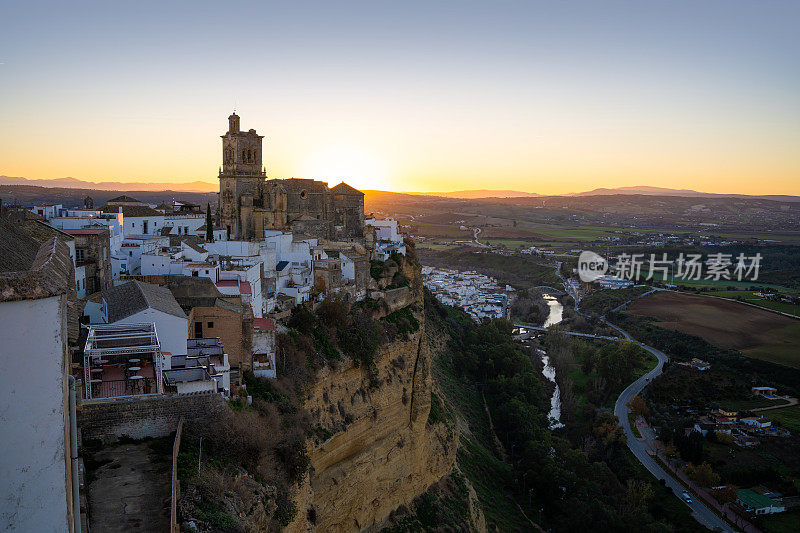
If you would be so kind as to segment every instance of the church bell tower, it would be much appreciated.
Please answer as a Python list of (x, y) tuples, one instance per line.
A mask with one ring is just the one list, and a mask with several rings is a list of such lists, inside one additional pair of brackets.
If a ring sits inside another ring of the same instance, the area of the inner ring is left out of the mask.
[(262, 144), (263, 136), (257, 134), (255, 128), (243, 133), (240, 128), (240, 118), (235, 112), (228, 117), (229, 129), (222, 137), (222, 167), (219, 175), (220, 185), (219, 198), (221, 227), (226, 230), (230, 240), (245, 240), (257, 237), (253, 211), (253, 207), (259, 207), (262, 203), (265, 175), (262, 164)]

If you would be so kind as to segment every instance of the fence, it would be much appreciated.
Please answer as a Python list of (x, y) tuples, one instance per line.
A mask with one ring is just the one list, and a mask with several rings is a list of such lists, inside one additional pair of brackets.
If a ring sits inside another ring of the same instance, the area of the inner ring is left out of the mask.
[(142, 380), (104, 380), (92, 383), (92, 395), (93, 399), (122, 397), (155, 393), (157, 388), (153, 385), (153, 378), (146, 378)]
[(183, 422), (182, 416), (179, 420), (173, 445), (172, 460), (171, 496), (171, 506), (170, 529), (170, 533), (177, 533), (179, 530), (177, 519), (177, 503), (180, 497), (180, 485), (177, 476), (178, 453), (179, 454)]

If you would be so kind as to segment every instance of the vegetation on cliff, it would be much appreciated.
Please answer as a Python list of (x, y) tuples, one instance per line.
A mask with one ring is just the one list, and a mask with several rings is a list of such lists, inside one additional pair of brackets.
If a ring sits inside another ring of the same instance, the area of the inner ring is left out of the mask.
[[(290, 489), (303, 478), (310, 464), (305, 440), (319, 436), (319, 428), (315, 428), (302, 404), (316, 371), (327, 365), (337, 368), (346, 357), (371, 372), (380, 347), (399, 338), (405, 338), (421, 326), (410, 309), (402, 309), (381, 318), (382, 308), (376, 301), (366, 301), (352, 306), (338, 299), (330, 298), (320, 304), (315, 313), (305, 306), (297, 306), (287, 321), (288, 333), (278, 335), (278, 378), (274, 380), (258, 378), (246, 370), (242, 376), (243, 388), (218, 417), (201, 423), (186, 424), (180, 456), (181, 481), (190, 497), (184, 498), (183, 517), (194, 520), (202, 529), (227, 530), (284, 526), (291, 522), (298, 512)], [(252, 497), (245, 495), (229, 504), (220, 495), (236, 492), (246, 478)], [(252, 404), (246, 401), (249, 394)]]
[[(181, 519), (194, 521), (201, 531), (255, 531), (276, 530), (301, 518), (311, 526), (318, 521), (315, 506), (298, 495), (310, 469), (313, 448), (354, 423), (354, 414), (340, 402), (327, 405), (336, 414), (335, 423), (324, 427), (310, 417), (307, 407), (323, 371), (327, 377), (351, 366), (363, 369), (370, 388), (377, 391), (386, 375), (379, 375), (377, 363), (392, 366), (395, 379), (403, 364), (400, 359), (380, 361), (382, 350), (396, 341), (406, 341), (421, 328), (420, 305), (391, 310), (385, 301), (368, 299), (352, 304), (336, 297), (328, 297), (314, 308), (309, 305), (296, 306), (285, 322), (286, 329), (277, 336), (277, 379), (256, 378), (249, 370), (242, 373), (242, 386), (219, 416), (186, 424), (179, 459), (180, 477), (184, 494), (181, 503)], [(410, 285), (419, 266), (415, 262), (412, 245), (410, 258), (394, 257), (388, 267), (389, 279), (383, 279), (382, 288)], [(370, 398), (365, 386), (360, 392), (362, 402)], [(412, 390), (402, 389), (403, 406)], [(418, 351), (415, 342), (411, 350)]]

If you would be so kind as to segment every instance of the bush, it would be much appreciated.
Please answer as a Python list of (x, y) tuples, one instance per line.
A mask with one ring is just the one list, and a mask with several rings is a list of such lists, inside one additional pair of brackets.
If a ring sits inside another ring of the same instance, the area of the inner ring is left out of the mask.
[(383, 318), (386, 322), (393, 324), (397, 327), (397, 333), (405, 338), (410, 334), (414, 333), (419, 330), (420, 325), (419, 320), (415, 317), (411, 307), (406, 307), (391, 313)]
[(436, 394), (431, 390), (430, 397), (430, 409), (428, 417), (427, 423), (432, 425), (438, 423), (443, 420), (442, 406)]
[(339, 345), (345, 354), (352, 358), (356, 365), (372, 366), (379, 347), (386, 342), (385, 333), (378, 323), (366, 311), (357, 311), (351, 318), (350, 326), (339, 331), (338, 336)]
[(286, 527), (293, 521), (298, 511), (296, 504), (291, 497), (291, 496), (285, 488), (278, 491), (277, 498), (277, 507), (273, 517), (281, 527)]

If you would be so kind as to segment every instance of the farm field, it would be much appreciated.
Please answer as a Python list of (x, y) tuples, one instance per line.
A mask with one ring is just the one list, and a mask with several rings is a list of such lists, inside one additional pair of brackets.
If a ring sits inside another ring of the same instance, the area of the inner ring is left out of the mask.
[(631, 306), (629, 312), (655, 318), (657, 326), (699, 336), (711, 343), (723, 348), (739, 350), (747, 356), (800, 369), (800, 321), (767, 311), (720, 299), (673, 292), (658, 292), (636, 301)]
[(774, 422), (779, 422), (782, 426), (794, 430), (800, 430), (800, 404), (783, 409), (777, 409), (763, 412), (758, 414)]
[(712, 295), (733, 299), (740, 298), (747, 302), (774, 310), (796, 315), (800, 317), (800, 305), (791, 304), (782, 302), (767, 300), (757, 295), (753, 291), (747, 290), (741, 290), (729, 291), (716, 291)]
[(669, 279), (670, 283), (673, 283), (678, 286), (683, 285), (691, 287), (701, 288), (716, 289), (722, 291), (732, 288), (737, 291), (754, 288), (763, 289), (771, 289), (780, 291), (786, 293), (797, 294), (798, 290), (778, 285), (773, 284), (749, 281), (700, 279), (699, 280), (674, 278), (676, 279)]

